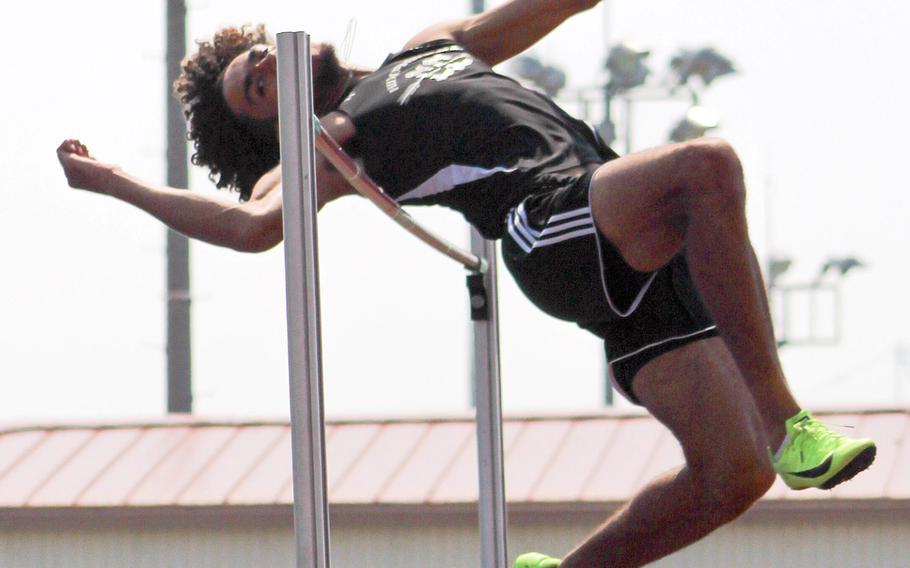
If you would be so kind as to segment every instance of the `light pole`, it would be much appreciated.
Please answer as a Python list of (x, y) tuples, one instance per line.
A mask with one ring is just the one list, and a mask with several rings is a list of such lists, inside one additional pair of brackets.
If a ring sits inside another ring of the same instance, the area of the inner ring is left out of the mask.
[[(167, 228), (166, 237), (167, 274), (167, 328), (166, 335), (167, 383), (167, 413), (192, 413), (191, 309), (189, 254), (189, 242), (186, 236)], [(167, 86), (166, 102), (167, 114), (167, 184), (172, 187), (188, 188), (188, 175), (186, 129), (182, 106), (170, 92), (170, 87), (179, 75), (181, 62), (186, 52), (186, 8), (184, 0), (168, 0), (166, 6), (167, 34), (166, 66)]]

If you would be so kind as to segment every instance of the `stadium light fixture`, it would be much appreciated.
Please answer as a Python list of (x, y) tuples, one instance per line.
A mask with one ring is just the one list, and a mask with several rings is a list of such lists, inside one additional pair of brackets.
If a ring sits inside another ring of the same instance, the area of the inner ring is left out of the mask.
[(545, 64), (535, 57), (528, 55), (522, 55), (512, 59), (509, 65), (509, 70), (520, 79), (527, 81), (541, 90), (550, 97), (555, 97), (561, 89), (565, 87), (567, 80), (565, 72), (560, 68)]
[(714, 111), (702, 106), (693, 106), (673, 129), (670, 134), (670, 139), (675, 142), (680, 142), (697, 138), (705, 135), (707, 131), (711, 130), (719, 126), (719, 120), (717, 115)]
[(610, 74), (610, 78), (607, 87), (612, 93), (621, 92), (644, 84), (651, 70), (644, 64), (651, 51), (626, 44), (617, 44), (610, 49), (605, 65)]
[(768, 261), (768, 274), (769, 286), (774, 286), (779, 278), (789, 270), (793, 263), (792, 259), (788, 257), (782, 257), (772, 256)]
[(712, 48), (707, 47), (696, 50), (681, 50), (670, 60), (670, 66), (677, 77), (677, 85), (681, 86), (688, 83), (689, 79), (694, 76), (699, 77), (703, 86), (707, 86), (717, 78), (721, 76), (734, 73), (736, 69), (730, 60)]
[(855, 268), (861, 268), (865, 266), (863, 262), (856, 258), (851, 256), (846, 257), (832, 257), (825, 261), (825, 263), (820, 267), (819, 279), (831, 270), (835, 270), (840, 276), (844, 276), (851, 270)]

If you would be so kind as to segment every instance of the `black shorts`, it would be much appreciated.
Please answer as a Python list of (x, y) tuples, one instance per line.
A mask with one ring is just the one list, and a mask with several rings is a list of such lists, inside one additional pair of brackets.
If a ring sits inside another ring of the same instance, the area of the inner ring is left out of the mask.
[(603, 339), (612, 379), (618, 390), (633, 403), (639, 403), (632, 390), (632, 382), (638, 370), (654, 357), (695, 340), (717, 335), (716, 327), (703, 305), (691, 279), (685, 258), (681, 253), (656, 272), (648, 273), (637, 272), (624, 261), (614, 246), (603, 237), (595, 227), (591, 213), (589, 190), (593, 171), (579, 176), (546, 175), (540, 184), (544, 189), (527, 197), (507, 214), (507, 232), (502, 239), (502, 255), (506, 266), (529, 299), (546, 313), (557, 318), (574, 322)]

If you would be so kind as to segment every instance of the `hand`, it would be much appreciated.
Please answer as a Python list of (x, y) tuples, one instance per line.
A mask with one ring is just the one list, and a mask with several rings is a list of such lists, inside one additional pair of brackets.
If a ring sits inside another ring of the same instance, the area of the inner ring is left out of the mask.
[(69, 185), (74, 188), (82, 189), (101, 193), (105, 193), (105, 189), (110, 177), (111, 172), (118, 168), (113, 165), (100, 162), (91, 156), (86, 146), (76, 139), (67, 139), (57, 148), (57, 156), (62, 166)]

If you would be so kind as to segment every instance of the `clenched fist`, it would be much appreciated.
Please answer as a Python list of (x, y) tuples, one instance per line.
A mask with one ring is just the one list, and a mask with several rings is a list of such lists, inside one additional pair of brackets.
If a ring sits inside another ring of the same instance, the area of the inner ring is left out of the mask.
[(101, 193), (105, 193), (106, 188), (112, 178), (111, 173), (118, 168), (111, 164), (100, 162), (91, 156), (86, 146), (76, 139), (67, 139), (57, 148), (57, 156), (62, 166), (69, 185), (74, 188), (82, 189)]

